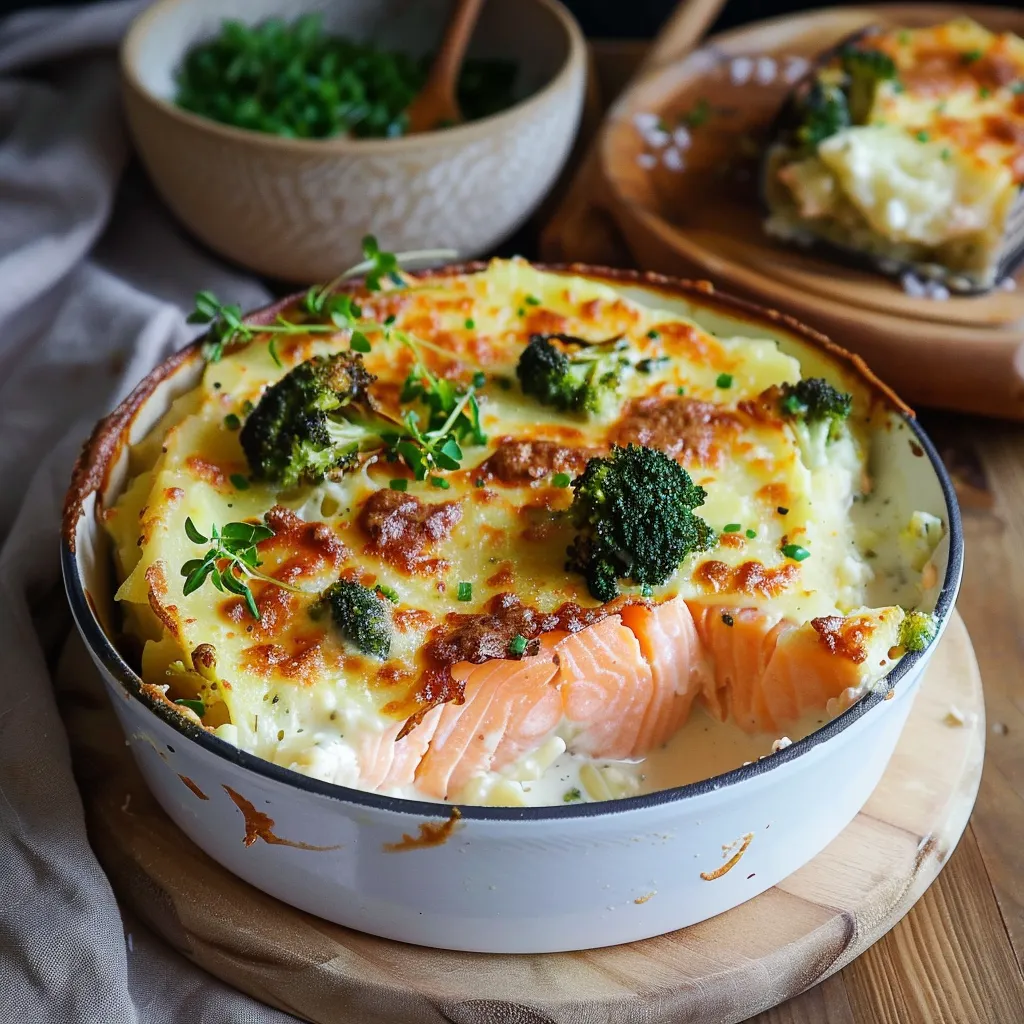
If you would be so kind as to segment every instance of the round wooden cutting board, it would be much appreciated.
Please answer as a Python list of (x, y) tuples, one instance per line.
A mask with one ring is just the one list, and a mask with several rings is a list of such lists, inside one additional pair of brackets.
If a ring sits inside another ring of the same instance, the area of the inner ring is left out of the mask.
[[(686, 57), (642, 75), (615, 104), (608, 117), (599, 148), (605, 195), (597, 200), (613, 214), (639, 266), (685, 276), (710, 275), (716, 284), (797, 316), (866, 358), (873, 370), (909, 401), (1024, 419), (1024, 383), (1013, 358), (1024, 343), (1024, 269), (1017, 274), (1015, 289), (938, 300), (908, 295), (897, 280), (831, 260), (819, 250), (783, 245), (764, 234), (757, 182), (759, 153), (775, 116), (801, 70), (819, 54), (860, 29), (877, 24), (923, 26), (967, 14), (994, 31), (1024, 32), (1024, 11), (993, 7), (961, 8), (954, 5), (899, 4), (822, 10), (753, 24), (714, 37)], [(638, 128), (637, 118), (657, 116), (667, 128), (690, 124), (680, 141), (654, 142)]]
[(241, 990), (315, 1024), (628, 1024), (733, 1024), (796, 995), (839, 969), (892, 928), (937, 876), (967, 824), (980, 780), (985, 734), (983, 694), (973, 651), (963, 623), (955, 614), (935, 655), (892, 761), (866, 806), (846, 830), (814, 860), (778, 886), (726, 914), (679, 932), (629, 945), (572, 954), (501, 956), (436, 951), (379, 939), (341, 928), (286, 906), (235, 878), (192, 844), (162, 812), (143, 785), (94, 670), (76, 634), (67, 647), (58, 672), (58, 693), (71, 741), (93, 845), (122, 903), (188, 958)]

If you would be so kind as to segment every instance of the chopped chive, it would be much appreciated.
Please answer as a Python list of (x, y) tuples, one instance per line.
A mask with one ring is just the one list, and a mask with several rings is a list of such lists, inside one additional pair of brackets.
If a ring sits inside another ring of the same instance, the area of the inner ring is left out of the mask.
[(656, 329), (652, 329), (647, 332), (646, 337), (652, 340), (656, 340), (660, 338), (660, 334)]
[(464, 323), (465, 329), (470, 330), (475, 329), (475, 320), (471, 317), (466, 319)]
[(235, 488), (242, 491), (249, 489), (250, 485), (250, 481), (244, 476), (240, 474), (232, 474), (230, 477), (230, 481)]
[(517, 657), (522, 655), (526, 650), (528, 642), (524, 636), (517, 634), (510, 642), (508, 646), (508, 650), (510, 654)]
[(944, 147), (942, 150), (940, 155), (942, 160), (948, 163), (952, 156), (951, 151), (948, 147)]
[(750, 539), (756, 538), (757, 534), (755, 530), (747, 528), (746, 533), (746, 537)]
[(174, 704), (186, 707), (193, 711), (200, 718), (204, 717), (206, 709), (204, 702), (198, 699), (175, 699)]
[(457, 599), (462, 602), (467, 602), (472, 600), (473, 592), (472, 582), (459, 582), (457, 594)]
[(400, 599), (398, 592), (393, 588), (389, 586), (381, 584), (377, 584), (374, 588), (375, 591), (393, 603), (398, 604)]
[(685, 386), (677, 386), (676, 392), (677, 396), (681, 396), (685, 395)]
[(732, 374), (722, 373), (718, 375), (716, 382), (716, 386), (723, 389), (731, 388), (734, 379)]
[(242, 407), (242, 414), (246, 416), (251, 414), (255, 407), (253, 403), (249, 400), (244, 400)]
[(555, 474), (552, 478), (551, 482), (554, 487), (563, 488), (570, 486), (571, 482), (571, 478), (569, 474), (562, 472)]
[(739, 532), (742, 528), (741, 524), (737, 523), (729, 523), (724, 526), (723, 532), (730, 533)]
[(780, 505), (776, 510), (780, 516), (784, 516), (789, 513), (789, 509)]
[(979, 98), (987, 98), (991, 95), (992, 89), (986, 86), (982, 86), (979, 90)]
[(525, 315), (525, 310), (523, 307), (519, 307), (517, 311), (517, 315), (520, 317), (524, 317)]
[(918, 141), (923, 143), (929, 141), (930, 137), (928, 131), (921, 130), (916, 133), (916, 138)]
[(525, 299), (525, 304), (532, 306), (538, 306), (542, 303), (540, 299), (532, 295), (528, 295)]
[(478, 488), (483, 488), (485, 485), (485, 480), (481, 477), (477, 477), (474, 482), (474, 486)]
[(582, 794), (579, 788), (575, 787), (570, 789), (564, 794), (563, 799), (564, 803), (569, 803), (582, 800)]
[(799, 562), (804, 560), (810, 556), (810, 552), (805, 548), (796, 544), (786, 544), (781, 549), (783, 555)]
[(268, 351), (275, 364), (279, 367), (283, 367), (283, 364), (278, 354), (276, 344), (276, 338), (271, 338), (268, 343)]
[(721, 620), (726, 626), (731, 627), (734, 625), (734, 620), (732, 616), (727, 612), (723, 612), (721, 615)]
[(449, 489), (450, 485), (449, 481), (443, 478), (435, 476), (433, 476), (428, 479), (432, 486), (441, 489)]
[(241, 421), (237, 415), (233, 413), (229, 413), (224, 418), (224, 424), (226, 428), (233, 431), (241, 428)]
[(966, 51), (961, 54), (961, 60), (965, 63), (973, 63), (980, 59), (983, 55), (982, 51), (979, 49), (971, 49), (973, 50)]
[(389, 481), (389, 488), (395, 491), (406, 492), (408, 485), (408, 481), (405, 479), (398, 478), (400, 479), (393, 479)]
[(481, 371), (477, 371), (472, 378), (472, 386), (477, 389), (483, 388), (486, 383), (486, 375)]

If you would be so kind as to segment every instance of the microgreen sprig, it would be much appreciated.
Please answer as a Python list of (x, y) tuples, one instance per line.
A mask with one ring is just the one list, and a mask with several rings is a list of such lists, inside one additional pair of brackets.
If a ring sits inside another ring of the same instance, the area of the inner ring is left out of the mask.
[[(363, 319), (360, 307), (349, 293), (334, 293), (343, 281), (364, 273), (367, 291), (381, 291), (384, 279), (397, 287), (406, 287), (409, 281), (400, 270), (400, 262), (452, 259), (458, 254), (453, 250), (421, 250), (395, 254), (382, 250), (374, 236), (368, 235), (362, 239), (363, 261), (348, 269), (328, 284), (310, 288), (303, 301), (304, 312), (328, 322), (292, 322), (279, 313), (272, 323), (263, 325), (246, 324), (239, 305), (222, 303), (212, 291), (200, 291), (195, 298), (195, 307), (187, 319), (189, 323), (209, 325), (204, 355), (208, 362), (219, 362), (227, 347), (248, 343), (258, 336), (269, 335), (272, 343), (275, 335), (331, 334), (347, 330), (352, 332), (350, 343), (354, 351), (369, 352), (371, 346), (365, 334), (378, 332), (389, 338), (392, 325)], [(275, 350), (270, 351), (279, 365)]]
[(191, 518), (187, 516), (184, 527), (187, 538), (196, 544), (212, 544), (202, 558), (191, 559), (183, 564), (180, 571), (185, 578), (183, 593), (186, 597), (200, 588), (209, 578), (218, 590), (242, 597), (250, 613), (258, 620), (260, 614), (248, 582), (251, 577), (296, 593), (303, 593), (301, 589), (259, 571), (260, 561), (257, 544), (274, 536), (274, 531), (265, 525), (240, 522), (227, 523), (222, 527), (213, 524), (208, 538), (197, 529)]

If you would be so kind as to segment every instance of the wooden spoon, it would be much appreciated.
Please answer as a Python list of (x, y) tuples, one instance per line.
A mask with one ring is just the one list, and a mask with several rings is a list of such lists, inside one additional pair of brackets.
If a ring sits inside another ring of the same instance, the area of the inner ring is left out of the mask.
[(455, 0), (450, 19), (424, 85), (407, 110), (408, 132), (413, 133), (433, 130), (443, 123), (460, 123), (463, 119), (456, 97), (456, 85), (463, 58), (484, 0)]

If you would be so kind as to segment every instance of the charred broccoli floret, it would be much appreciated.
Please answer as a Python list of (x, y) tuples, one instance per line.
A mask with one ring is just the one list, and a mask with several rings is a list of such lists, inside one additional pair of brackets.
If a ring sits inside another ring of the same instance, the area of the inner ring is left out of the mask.
[(912, 611), (907, 613), (900, 626), (899, 635), (899, 645), (909, 652), (916, 652), (924, 650), (934, 639), (937, 633), (937, 621), (934, 615), (918, 611)]
[(523, 392), (544, 404), (561, 410), (601, 415), (618, 406), (618, 391), (629, 364), (620, 351), (621, 339), (592, 343), (565, 334), (533, 334), (520, 357), (516, 371)]
[(665, 583), (689, 553), (708, 548), (713, 532), (692, 510), (702, 504), (707, 494), (677, 462), (659, 450), (632, 444), (625, 447), (613, 446), (608, 456), (590, 459), (582, 475), (573, 482), (574, 498), (569, 514), (579, 533), (567, 550), (567, 569), (585, 574), (591, 595), (605, 603), (618, 594), (618, 579), (628, 580), (645, 588)]
[(380, 660), (386, 660), (389, 656), (393, 632), (392, 621), (386, 598), (358, 583), (345, 580), (340, 580), (326, 589), (312, 609), (314, 619), (329, 611), (332, 621), (346, 641), (362, 653)]
[(839, 439), (852, 409), (852, 396), (838, 390), (822, 378), (808, 378), (795, 383), (782, 385), (779, 406), (781, 414), (792, 423), (807, 466), (814, 470), (825, 463), (829, 445)]
[(883, 52), (875, 49), (862, 49), (852, 45), (846, 45), (840, 51), (840, 63), (849, 80), (846, 90), (847, 103), (851, 120), (853, 124), (862, 124), (866, 122), (870, 114), (878, 84), (882, 81), (896, 79), (897, 69), (893, 59)]
[(267, 480), (287, 488), (303, 483), (315, 483), (332, 474), (343, 472), (358, 463), (358, 452), (383, 447), (380, 431), (386, 429), (373, 409), (367, 390), (375, 378), (366, 370), (359, 354), (347, 351), (327, 356), (316, 356), (296, 367), (266, 391), (242, 428), (240, 440), (254, 477)]
[(799, 141), (808, 149), (812, 151), (824, 140), (850, 126), (851, 122), (850, 110), (846, 95), (838, 85), (815, 81), (811, 86), (801, 103), (801, 123), (796, 133)]

